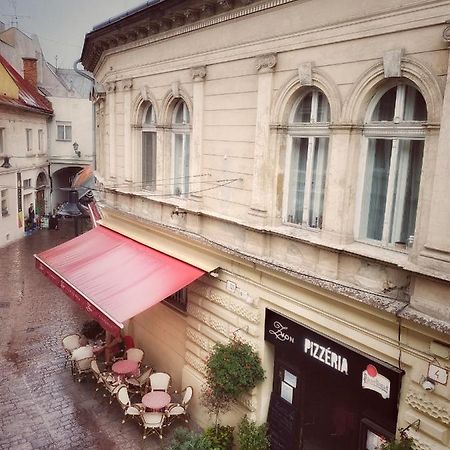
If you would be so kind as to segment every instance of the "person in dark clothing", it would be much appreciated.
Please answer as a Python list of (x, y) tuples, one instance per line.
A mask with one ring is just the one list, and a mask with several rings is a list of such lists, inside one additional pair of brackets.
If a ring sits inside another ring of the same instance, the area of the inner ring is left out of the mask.
[(34, 208), (32, 203), (31, 203), (28, 209), (28, 219), (29, 229), (34, 229), (35, 223), (35, 213)]

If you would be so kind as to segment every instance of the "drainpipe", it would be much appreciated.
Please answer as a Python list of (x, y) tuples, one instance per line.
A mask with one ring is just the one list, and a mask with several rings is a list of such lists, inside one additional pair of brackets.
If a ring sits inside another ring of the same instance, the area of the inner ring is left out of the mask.
[[(93, 168), (95, 171), (96, 165), (96, 122), (95, 105), (92, 101), (92, 114), (93, 118), (92, 125), (92, 138), (93, 160)], [(91, 81), (92, 85), (92, 92), (95, 87), (95, 79), (89, 75), (84, 71), (77, 68), (78, 64), (81, 62), (81, 58), (80, 58), (74, 62), (73, 67), (74, 71), (78, 74), (86, 78)]]

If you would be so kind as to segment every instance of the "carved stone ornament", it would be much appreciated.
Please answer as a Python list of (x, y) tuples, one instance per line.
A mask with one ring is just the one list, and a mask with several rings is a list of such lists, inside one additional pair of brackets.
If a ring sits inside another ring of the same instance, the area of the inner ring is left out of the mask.
[(446, 27), (443, 32), (443, 37), (445, 41), (450, 42), (450, 25)]
[(105, 82), (106, 91), (109, 93), (111, 93), (115, 91), (116, 89), (116, 83), (115, 81)]
[(130, 78), (130, 79), (121, 80), (120, 85), (120, 89), (124, 91), (129, 90), (132, 88), (133, 83), (133, 79)]
[(207, 73), (206, 66), (196, 66), (198, 67), (193, 67), (191, 70), (191, 75), (193, 80), (196, 81), (201, 81), (206, 77)]
[(143, 86), (140, 91), (141, 96), (144, 101), (146, 101), (150, 100), (149, 93), (149, 87), (147, 86)]
[(275, 53), (271, 53), (271, 54), (262, 55), (256, 58), (256, 69), (261, 72), (273, 71), (277, 63), (277, 57)]
[(301, 64), (298, 68), (298, 70), (299, 82), (301, 86), (312, 86), (313, 84), (312, 69), (312, 63), (310, 62), (309, 62)]
[(385, 78), (396, 77), (401, 77), (401, 61), (404, 54), (404, 49), (394, 49), (396, 50), (391, 50), (384, 53), (383, 58), (384, 76)]

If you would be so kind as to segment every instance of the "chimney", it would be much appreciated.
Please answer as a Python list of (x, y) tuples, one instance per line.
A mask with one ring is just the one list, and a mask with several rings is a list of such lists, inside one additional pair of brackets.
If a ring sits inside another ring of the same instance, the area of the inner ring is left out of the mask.
[(24, 79), (29, 82), (34, 86), (36, 87), (37, 85), (37, 59), (35, 58), (22, 58), (23, 60), (23, 65)]

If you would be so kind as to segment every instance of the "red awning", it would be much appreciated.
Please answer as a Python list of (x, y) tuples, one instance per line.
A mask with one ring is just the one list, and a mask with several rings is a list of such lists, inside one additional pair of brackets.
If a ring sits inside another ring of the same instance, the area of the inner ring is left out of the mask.
[(144, 245), (106, 228), (99, 226), (82, 235), (60, 245), (36, 255), (36, 267), (97, 320), (106, 329), (116, 335), (120, 332), (124, 322), (163, 300), (203, 275), (204, 271)]

